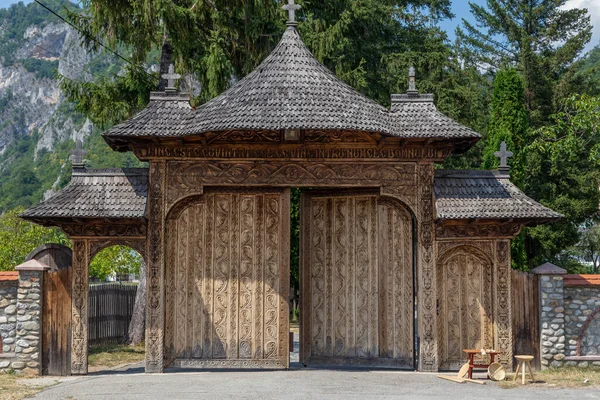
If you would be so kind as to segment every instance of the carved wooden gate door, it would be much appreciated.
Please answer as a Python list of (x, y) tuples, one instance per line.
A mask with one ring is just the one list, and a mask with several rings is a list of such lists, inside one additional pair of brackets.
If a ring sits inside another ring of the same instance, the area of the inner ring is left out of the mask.
[(438, 263), (438, 290), (439, 296), (438, 316), (440, 369), (445, 370), (457, 370), (465, 361), (465, 355), (462, 349), (493, 349), (492, 302), (492, 267), (491, 262), (466, 249), (460, 248), (442, 262)]
[(301, 214), (302, 221), (301, 266), (301, 362), (312, 365), (344, 365), (387, 366), (412, 369), (414, 365), (413, 250), (413, 223), (411, 215), (401, 203), (383, 198), (372, 192), (355, 193), (333, 192), (307, 192), (303, 194)]
[(289, 281), (289, 191), (258, 189), (253, 191), (217, 190), (206, 190), (204, 195), (172, 210), (167, 221), (166, 306), (165, 356), (167, 364), (183, 367), (285, 368), (289, 365), (288, 333), (289, 329), (288, 301)]

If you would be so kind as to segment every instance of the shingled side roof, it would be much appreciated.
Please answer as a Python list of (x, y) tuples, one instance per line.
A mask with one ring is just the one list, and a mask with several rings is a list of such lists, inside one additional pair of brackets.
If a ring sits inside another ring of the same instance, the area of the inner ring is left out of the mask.
[(494, 171), (436, 170), (434, 188), (437, 219), (442, 220), (487, 219), (512, 219), (538, 223), (560, 219), (562, 215), (540, 204), (527, 196), (508, 180), (508, 176), (500, 174)]
[(64, 188), (52, 197), (23, 212), (20, 216), (25, 219), (44, 224), (44, 221), (56, 221), (66, 219), (104, 218), (110, 219), (115, 218), (129, 218), (133, 219), (145, 217), (146, 202), (148, 187), (148, 170), (144, 168), (134, 169), (88, 169), (74, 170), (70, 183)]
[(103, 134), (109, 143), (115, 138), (158, 136), (177, 137), (193, 135), (211, 131), (240, 130), (273, 130), (296, 129), (335, 130), (354, 130), (374, 132), (407, 138), (456, 138), (477, 140), (481, 135), (459, 124), (437, 111), (433, 103), (405, 103), (396, 109), (389, 110), (361, 94), (340, 80), (311, 54), (294, 27), (288, 27), (279, 43), (272, 52), (256, 69), (225, 92), (193, 111), (171, 108), (162, 112), (155, 112), (156, 107), (165, 108), (152, 102), (149, 106), (150, 110), (145, 110), (129, 121), (116, 126)]

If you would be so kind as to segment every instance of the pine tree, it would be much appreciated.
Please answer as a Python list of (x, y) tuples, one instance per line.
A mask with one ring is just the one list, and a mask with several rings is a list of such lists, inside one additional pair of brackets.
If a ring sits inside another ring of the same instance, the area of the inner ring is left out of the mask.
[(482, 66), (497, 70), (506, 64), (518, 68), (524, 79), (526, 98), (526, 105), (532, 125), (538, 127), (542, 125), (553, 111), (558, 100), (555, 95), (557, 85), (564, 85), (561, 80), (570, 78), (572, 74), (566, 73), (579, 67), (577, 60), (586, 44), (591, 38), (591, 29), (590, 20), (586, 9), (563, 9), (567, 0), (487, 0), (487, 7), (470, 3), (471, 12), (476, 21), (477, 27), (463, 19), (464, 29), (457, 29), (457, 35), (461, 41), (464, 57), (478, 60)]
[[(511, 181), (521, 188), (523, 187), (524, 171), (524, 147), (527, 143), (528, 121), (525, 106), (525, 93), (522, 78), (514, 68), (501, 69), (495, 76), (491, 112), (482, 165), (483, 169), (495, 169), (498, 165), (498, 159), (495, 155), (502, 142), (506, 142), (508, 150), (512, 152), (514, 156), (510, 159), (511, 173)], [(526, 269), (526, 257), (524, 241), (526, 232), (522, 233), (511, 241), (512, 266), (516, 269)]]

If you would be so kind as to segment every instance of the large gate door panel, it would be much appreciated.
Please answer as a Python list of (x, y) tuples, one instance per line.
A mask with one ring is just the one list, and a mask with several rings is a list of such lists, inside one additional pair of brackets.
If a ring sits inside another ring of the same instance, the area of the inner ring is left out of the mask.
[(440, 366), (440, 370), (458, 370), (466, 358), (463, 349), (491, 349), (493, 345), (492, 309), (491, 300), (492, 286), (491, 263), (473, 253), (460, 249), (438, 265), (439, 313), (438, 321)]
[(301, 216), (302, 220), (301, 313), (301, 362), (311, 365), (356, 365), (413, 368), (413, 229), (411, 216), (401, 203), (371, 194), (344, 195), (338, 192), (307, 192), (303, 194)]
[(233, 190), (208, 191), (197, 200), (170, 216), (167, 223), (166, 308), (165, 356), (166, 363), (181, 367), (238, 368), (287, 368), (289, 364), (288, 334), (289, 330), (288, 300), (289, 282), (289, 191), (268, 190), (237, 192)]

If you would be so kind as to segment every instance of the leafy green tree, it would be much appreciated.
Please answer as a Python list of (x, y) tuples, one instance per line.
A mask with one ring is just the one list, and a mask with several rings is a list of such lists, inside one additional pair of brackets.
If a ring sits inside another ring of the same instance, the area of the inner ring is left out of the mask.
[(47, 228), (25, 221), (17, 216), (26, 209), (22, 207), (19, 207), (0, 215), (0, 270), (12, 270), (18, 265), (24, 262), (27, 255), (33, 250), (42, 244), (51, 243), (57, 243), (70, 246), (70, 242), (62, 231), (56, 228)]
[(525, 244), (529, 267), (534, 267), (548, 260), (554, 260), (561, 251), (577, 244), (580, 240), (579, 227), (596, 215), (600, 201), (599, 185), (600, 177), (600, 97), (581, 95), (566, 99), (560, 112), (552, 116), (552, 124), (532, 132), (532, 142), (523, 150), (527, 155), (525, 167), (524, 191), (535, 199), (564, 215), (565, 219), (556, 223), (528, 229)]
[(581, 258), (587, 262), (591, 263), (591, 272), (595, 274), (600, 273), (600, 225), (594, 224), (582, 230), (580, 242), (574, 247), (579, 251), (577, 252), (581, 257)]
[(94, 257), (90, 263), (89, 273), (92, 278), (103, 281), (107, 279), (111, 274), (115, 274), (119, 281), (124, 275), (131, 274), (139, 274), (142, 258), (140, 254), (128, 247), (119, 245), (115, 245), (102, 250)]
[(486, 6), (470, 3), (471, 12), (476, 21), (475, 25), (463, 19), (463, 29), (457, 28), (457, 35), (462, 46), (464, 58), (478, 60), (482, 66), (486, 66), (496, 70), (508, 64), (517, 68), (524, 78), (526, 97), (526, 106), (533, 125), (538, 128), (546, 121), (555, 108), (553, 102), (556, 98), (555, 93), (560, 81), (571, 77), (570, 70), (579, 68), (580, 64), (577, 60), (585, 46), (591, 38), (591, 26), (587, 10), (575, 8), (567, 10), (563, 7), (568, 0), (486, 0)]

